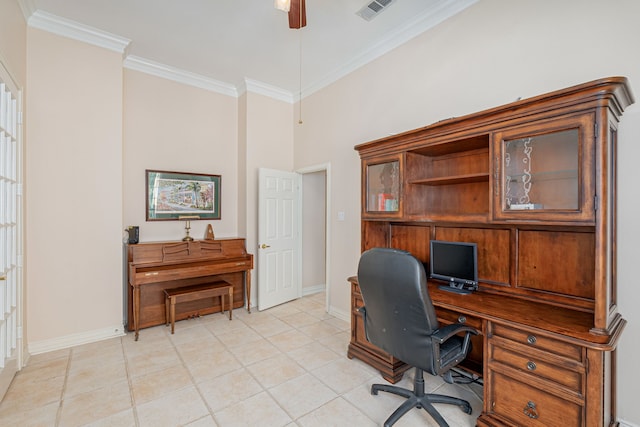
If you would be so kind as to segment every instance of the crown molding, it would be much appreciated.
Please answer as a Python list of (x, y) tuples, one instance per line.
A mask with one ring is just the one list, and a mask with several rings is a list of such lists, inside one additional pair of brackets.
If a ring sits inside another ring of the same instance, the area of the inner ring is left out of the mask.
[(129, 39), (100, 30), (39, 10), (35, 10), (27, 20), (28, 26), (34, 28), (50, 32), (62, 36), (114, 51), (123, 54), (131, 42)]
[(405, 43), (424, 32), (434, 27), (454, 15), (474, 4), (480, 0), (443, 0), (437, 9), (432, 9), (422, 14), (417, 16), (403, 28), (398, 30), (379, 42), (357, 55), (349, 62), (329, 73), (324, 77), (303, 88), (301, 99), (304, 98), (326, 87), (361, 67), (369, 63)]
[(286, 90), (256, 80), (245, 78), (244, 83), (239, 92), (240, 95), (245, 92), (250, 92), (259, 94), (278, 100), (292, 104), (295, 102), (293, 94)]
[(18, 0), (18, 4), (22, 12), (26, 22), (28, 22), (29, 19), (36, 9), (35, 5), (34, 0)]
[(230, 96), (238, 97), (238, 90), (234, 85), (213, 79), (194, 73), (132, 55), (128, 55), (122, 63), (125, 68), (142, 72), (170, 80)]
[[(246, 78), (242, 84), (238, 86), (206, 77), (201, 75), (139, 57), (128, 55), (123, 62), (123, 67), (230, 96), (237, 97), (246, 92), (257, 93), (278, 100), (292, 104), (326, 87), (444, 21), (480, 0), (441, 0), (438, 7), (418, 16), (410, 23), (354, 57), (347, 63), (330, 72), (320, 79), (303, 88), (298, 96), (291, 92), (262, 82)], [(29, 26), (105, 48), (124, 54), (131, 43), (131, 40), (35, 9), (33, 0), (17, 0)]]

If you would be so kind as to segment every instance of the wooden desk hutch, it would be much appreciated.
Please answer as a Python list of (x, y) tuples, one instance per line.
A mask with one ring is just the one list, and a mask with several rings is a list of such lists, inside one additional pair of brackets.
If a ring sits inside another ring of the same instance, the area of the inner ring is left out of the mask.
[[(624, 109), (635, 101), (625, 77), (601, 79), (462, 117), (445, 120), (431, 125), (356, 146), (362, 165), (361, 249), (392, 247), (408, 250), (424, 263), (429, 261), (429, 239), (474, 242), (478, 248), (479, 291), (467, 296), (439, 290), (436, 283), (429, 283), (429, 290), (441, 323), (466, 322), (480, 330), (466, 366), (484, 377), (484, 408), (477, 420), (478, 426), (615, 426), (615, 347), (626, 322), (617, 311), (616, 274), (616, 184), (617, 124)], [(352, 335), (348, 355), (364, 360), (381, 371), (383, 378), (396, 383), (408, 366), (365, 341), (363, 322), (357, 310), (362, 304), (356, 277), (350, 278), (352, 293)]]

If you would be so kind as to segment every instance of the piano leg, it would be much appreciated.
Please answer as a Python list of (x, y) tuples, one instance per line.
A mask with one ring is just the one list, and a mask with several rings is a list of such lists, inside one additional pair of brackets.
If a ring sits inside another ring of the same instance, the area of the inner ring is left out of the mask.
[(251, 275), (250, 270), (246, 270), (244, 273), (244, 279), (246, 302), (247, 309), (248, 313), (251, 313), (251, 297), (250, 299), (251, 293)]
[(140, 286), (134, 286), (133, 293), (133, 319), (135, 334), (135, 341), (138, 341), (139, 335), (139, 321), (140, 299)]

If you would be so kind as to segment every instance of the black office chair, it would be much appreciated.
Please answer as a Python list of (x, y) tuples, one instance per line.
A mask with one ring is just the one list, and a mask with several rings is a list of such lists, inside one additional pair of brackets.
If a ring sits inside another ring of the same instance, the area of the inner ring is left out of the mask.
[[(406, 251), (384, 248), (374, 248), (363, 253), (358, 266), (358, 280), (364, 303), (360, 311), (363, 317), (367, 341), (415, 368), (414, 390), (410, 390), (387, 384), (374, 384), (370, 390), (374, 396), (383, 391), (403, 396), (407, 399), (384, 423), (385, 427), (391, 426), (412, 408), (424, 408), (441, 427), (449, 426), (432, 404), (441, 403), (457, 405), (467, 414), (473, 412), (469, 403), (462, 399), (436, 394), (425, 394), (423, 372), (441, 376), (448, 382), (454, 382), (450, 370), (464, 359), (470, 350), (470, 336), (479, 332), (463, 324), (452, 324), (440, 328), (427, 288), (426, 274), (422, 263)], [(464, 331), (464, 337), (457, 336)]]

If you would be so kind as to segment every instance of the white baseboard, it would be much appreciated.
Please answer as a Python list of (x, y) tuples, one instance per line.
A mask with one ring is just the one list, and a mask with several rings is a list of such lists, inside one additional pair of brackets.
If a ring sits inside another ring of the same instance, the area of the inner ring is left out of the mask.
[(324, 292), (326, 288), (326, 284), (319, 284), (319, 285), (303, 287), (302, 290), (302, 296), (306, 296), (322, 292)]
[(32, 342), (28, 343), (28, 354), (33, 355), (48, 352), (94, 342), (125, 335), (125, 330), (123, 325), (118, 325), (112, 327), (84, 332), (45, 340)]
[(639, 427), (638, 425), (627, 421), (622, 420), (618, 420), (619, 424), (619, 427)]
[[(304, 287), (302, 290), (303, 296), (306, 296), (326, 291), (326, 284), (319, 284), (319, 285)], [(328, 313), (338, 318), (347, 322), (350, 322), (350, 313), (339, 310), (332, 307), (329, 307)]]
[(351, 320), (350, 312), (346, 312), (335, 308), (330, 306), (329, 310), (329, 314), (330, 314), (346, 322), (350, 322)]

